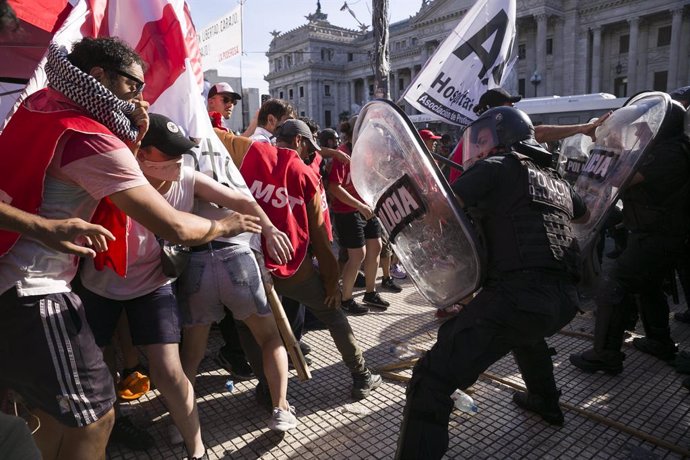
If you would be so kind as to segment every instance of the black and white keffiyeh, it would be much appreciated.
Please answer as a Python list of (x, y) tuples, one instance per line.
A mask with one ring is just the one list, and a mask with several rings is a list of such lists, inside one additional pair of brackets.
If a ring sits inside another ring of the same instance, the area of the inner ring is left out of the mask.
[(138, 129), (127, 116), (135, 110), (134, 104), (121, 100), (101, 84), (92, 76), (85, 73), (70, 63), (64, 50), (52, 42), (49, 47), (45, 69), (48, 80), (48, 85), (61, 93), (85, 109), (91, 116), (104, 125), (122, 140), (134, 141), (138, 134)]

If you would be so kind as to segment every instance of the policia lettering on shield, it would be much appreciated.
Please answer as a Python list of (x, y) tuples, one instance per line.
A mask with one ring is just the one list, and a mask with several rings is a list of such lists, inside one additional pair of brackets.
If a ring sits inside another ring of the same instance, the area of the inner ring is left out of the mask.
[(465, 148), (470, 150), (465, 172), (453, 185), (453, 190), (482, 232), (486, 248), (487, 277), (481, 291), (459, 314), (441, 326), (436, 344), (416, 365), (409, 386), (396, 459), (437, 459), (443, 456), (448, 447), (448, 423), (453, 404), (450, 396), (456, 388), (463, 390), (472, 385), (484, 370), (512, 350), (528, 391), (515, 393), (513, 400), (519, 407), (538, 413), (548, 424), (563, 425), (564, 417), (558, 405), (560, 393), (556, 386), (551, 358), (554, 353), (544, 341), (572, 320), (578, 309), (576, 289), (576, 268), (579, 250), (572, 235), (571, 220), (586, 215), (585, 204), (568, 184), (547, 167), (551, 156), (534, 141), (534, 129), (527, 115), (513, 107), (498, 107), (487, 111), (466, 129), (463, 141)]

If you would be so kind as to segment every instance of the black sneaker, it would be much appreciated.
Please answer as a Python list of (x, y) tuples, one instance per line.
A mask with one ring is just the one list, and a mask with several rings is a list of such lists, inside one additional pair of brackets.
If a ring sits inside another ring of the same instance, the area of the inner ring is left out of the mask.
[(683, 323), (690, 324), (690, 310), (689, 310), (682, 312), (678, 312), (674, 314), (674, 318), (675, 320)]
[(154, 439), (148, 432), (134, 425), (128, 416), (121, 416), (116, 418), (108, 442), (117, 443), (122, 445), (132, 450), (146, 450), (154, 446)]
[(658, 340), (650, 339), (646, 337), (642, 337), (633, 339), (633, 346), (637, 349), (643, 352), (654, 356), (665, 361), (670, 361), (674, 360), (678, 349), (675, 343), (671, 342), (663, 342)]
[(353, 386), (351, 395), (354, 399), (359, 400), (363, 399), (369, 396), (370, 392), (380, 386), (382, 382), (382, 379), (380, 375), (372, 373), (369, 369), (364, 369), (366, 370), (359, 374), (352, 374), (353, 378)]
[(513, 401), (521, 408), (540, 415), (543, 420), (553, 425), (562, 426), (564, 422), (564, 416), (558, 404), (558, 399), (557, 397), (552, 400), (548, 400), (540, 395), (532, 394), (528, 392), (517, 392), (513, 394)]
[(392, 277), (383, 277), (381, 283), (381, 288), (386, 289), (393, 292), (398, 293), (402, 291), (402, 287), (401, 287), (396, 283)]
[(390, 306), (390, 303), (382, 299), (376, 290), (372, 292), (368, 292), (364, 294), (363, 299), (363, 303), (385, 310)]
[(208, 454), (208, 450), (205, 448), (204, 452), (201, 457), (194, 457), (190, 455), (187, 455), (189, 456), (183, 458), (183, 460), (208, 460), (209, 458)]
[(369, 312), (368, 307), (360, 305), (353, 299), (350, 299), (341, 301), (341, 308), (345, 311), (351, 314), (356, 315), (363, 315)]
[(311, 353), (312, 350), (310, 346), (304, 342), (300, 340), (298, 343), (303, 355), (306, 356)]
[(686, 378), (682, 381), (682, 386), (689, 390), (690, 390), (690, 377)]
[(366, 279), (364, 275), (361, 271), (358, 271), (356, 279), (354, 283), (354, 287), (361, 288), (362, 288), (366, 287)]
[(251, 367), (244, 356), (233, 355), (229, 357), (227, 357), (220, 348), (215, 358), (216, 363), (223, 368), (237, 381), (244, 381), (253, 379), (255, 376)]
[(601, 371), (611, 375), (616, 375), (621, 373), (623, 369), (622, 361), (607, 361), (596, 359), (589, 359), (586, 353), (575, 354), (571, 354), (569, 358), (570, 362), (576, 367), (588, 373), (594, 373)]

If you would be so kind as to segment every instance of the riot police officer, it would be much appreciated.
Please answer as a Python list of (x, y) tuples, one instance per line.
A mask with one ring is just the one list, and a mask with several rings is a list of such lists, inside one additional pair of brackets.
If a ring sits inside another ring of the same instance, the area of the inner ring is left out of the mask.
[[(621, 350), (624, 337), (625, 318), (638, 309), (634, 295), (639, 295), (639, 310), (646, 336), (632, 341), (636, 348), (664, 360), (674, 359), (677, 348), (670, 335), (668, 303), (662, 287), (665, 276), (670, 273), (683, 249), (690, 227), (689, 217), (690, 179), (690, 143), (683, 131), (684, 107), (674, 100), (641, 166), (631, 180), (627, 189), (622, 193), (624, 225), (629, 231), (627, 246), (616, 260), (613, 270), (605, 279), (595, 299), (597, 306), (594, 347), (582, 353), (571, 355), (570, 360), (573, 365), (587, 372), (603, 371), (610, 374), (622, 373), (625, 355)], [(649, 129), (645, 123), (638, 123), (636, 136), (644, 136)]]
[(527, 387), (527, 392), (517, 392), (512, 399), (521, 407), (537, 413), (548, 423), (562, 426), (564, 418), (558, 403), (560, 393), (556, 386), (551, 358), (553, 352), (546, 344), (545, 338), (557, 332), (573, 318), (578, 308), (575, 280), (579, 251), (572, 235), (570, 221), (586, 214), (585, 204), (569, 185), (548, 167), (552, 156), (534, 141), (534, 129), (527, 115), (513, 107), (497, 107), (487, 111), (465, 130), (463, 141), (465, 148), (470, 150), (465, 172), (453, 185), (456, 195), (478, 225), (485, 243), (487, 274), (481, 291), (459, 314), (440, 328), (435, 346), (416, 364), (409, 386), (397, 454), (398, 459), (441, 458), (448, 447), (448, 422), (453, 405), (450, 396), (456, 388), (465, 390), (493, 363), (512, 351)]

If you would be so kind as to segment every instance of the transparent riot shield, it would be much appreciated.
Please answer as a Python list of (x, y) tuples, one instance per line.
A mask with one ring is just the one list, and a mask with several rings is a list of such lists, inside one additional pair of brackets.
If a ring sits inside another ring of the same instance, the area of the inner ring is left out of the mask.
[(584, 251), (595, 244), (610, 209), (618, 199), (621, 189), (627, 185), (643, 160), (663, 122), (666, 115), (670, 109), (670, 98), (667, 94), (659, 92), (645, 92), (634, 96), (622, 107), (614, 112), (596, 131), (596, 143), (591, 147), (589, 156), (576, 181), (574, 188), (586, 203), (589, 213), (586, 221), (573, 224), (573, 231)]
[(589, 159), (590, 150), (594, 143), (590, 136), (582, 134), (577, 134), (562, 140), (561, 145), (558, 170), (571, 185), (574, 185), (580, 173)]
[(367, 104), (360, 113), (354, 131), (354, 144), (351, 162), (351, 171), (353, 183), (359, 194), (375, 211), (389, 237), (397, 255), (421, 294), (436, 308), (446, 307), (470, 295), (480, 287), (482, 270), (478, 240), (472, 225), (455, 199), (453, 193), (426, 149), (414, 126), (397, 106), (386, 100), (376, 100)]

